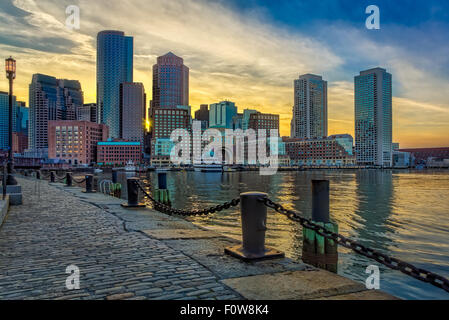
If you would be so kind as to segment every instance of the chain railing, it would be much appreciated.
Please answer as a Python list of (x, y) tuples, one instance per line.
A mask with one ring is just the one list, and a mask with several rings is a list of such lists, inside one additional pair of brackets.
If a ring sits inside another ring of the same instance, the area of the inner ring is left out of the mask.
[(449, 280), (444, 277), (423, 269), (401, 260), (387, 255), (373, 249), (365, 246), (351, 239), (345, 237), (340, 234), (329, 231), (323, 226), (318, 225), (310, 220), (303, 217), (296, 211), (286, 209), (281, 205), (272, 201), (268, 198), (261, 198), (260, 201), (262, 202), (268, 207), (285, 216), (291, 220), (297, 222), (302, 226), (308, 229), (315, 231), (317, 234), (335, 242), (342, 246), (352, 250), (357, 253), (375, 261), (393, 270), (397, 270), (418, 280), (431, 284), (448, 292), (449, 292)]
[(86, 182), (86, 178), (80, 179), (82, 180), (76, 180), (72, 175), (72, 181), (73, 181), (77, 184), (81, 184), (85, 182)]
[(232, 207), (238, 206), (240, 203), (240, 197), (224, 203), (207, 209), (199, 210), (194, 210), (190, 211), (177, 209), (173, 208), (155, 200), (142, 186), (141, 184), (136, 181), (135, 184), (149, 200), (153, 203), (154, 209), (162, 213), (170, 215), (190, 216), (194, 216), (207, 215), (223, 211)]

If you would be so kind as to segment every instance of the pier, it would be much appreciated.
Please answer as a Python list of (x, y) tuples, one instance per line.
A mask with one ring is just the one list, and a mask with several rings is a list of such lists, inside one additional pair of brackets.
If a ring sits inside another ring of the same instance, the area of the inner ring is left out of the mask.
[[(100, 299), (139, 299), (196, 300), (200, 299), (229, 300), (296, 300), (300, 299), (371, 300), (396, 298), (380, 291), (367, 290), (365, 285), (315, 267), (283, 258), (254, 262), (245, 262), (224, 253), (226, 247), (237, 246), (240, 242), (208, 230), (200, 228), (179, 217), (169, 216), (148, 208), (129, 209), (122, 207), (123, 200), (99, 193), (84, 193), (84, 188), (68, 187), (63, 184), (28, 178), (17, 177), (23, 193), (23, 205), (10, 207), (0, 231), (0, 299), (79, 299), (83, 300)], [(76, 265), (80, 271), (80, 290), (70, 290), (66, 289), (66, 268), (70, 265)]]

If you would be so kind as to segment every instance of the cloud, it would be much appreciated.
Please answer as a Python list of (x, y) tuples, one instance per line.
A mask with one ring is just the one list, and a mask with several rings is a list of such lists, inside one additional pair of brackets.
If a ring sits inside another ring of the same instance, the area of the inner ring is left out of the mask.
[[(144, 83), (149, 99), (151, 98), (152, 66), (158, 56), (170, 51), (184, 58), (191, 71), (190, 84), (190, 101), (194, 110), (204, 103), (213, 103), (223, 99), (233, 100), (241, 108), (257, 108), (264, 112), (280, 113), (281, 117), (281, 132), (288, 135), (293, 101), (293, 80), (303, 73), (321, 74), (329, 83), (329, 133), (353, 133), (354, 127), (353, 77), (360, 70), (379, 65), (388, 68), (394, 76), (395, 108), (405, 120), (396, 126), (409, 134), (413, 117), (404, 113), (402, 107), (426, 113), (432, 112), (443, 120), (447, 113), (449, 85), (446, 74), (438, 72), (421, 50), (408, 50), (403, 41), (393, 42), (402, 35), (412, 38), (420, 33), (407, 27), (391, 27), (389, 37), (371, 33), (340, 21), (317, 24), (300, 30), (274, 23), (265, 9), (240, 11), (228, 5), (227, 1), (185, 0), (118, 1), (58, 0), (14, 0), (0, 4), (0, 55), (7, 56), (14, 54), (18, 61), (17, 95), (26, 100), (32, 74), (37, 72), (50, 74), (60, 78), (77, 79), (81, 81), (87, 102), (95, 101), (95, 87), (96, 35), (100, 30), (117, 29), (135, 37), (135, 81)], [(65, 26), (65, 7), (75, 4), (81, 8), (81, 30), (70, 31)], [(435, 59), (448, 50), (447, 44), (438, 47), (438, 52), (429, 56), (444, 66), (446, 58)], [(388, 26), (382, 25), (384, 34), (388, 34)], [(402, 133), (395, 130), (397, 138), (402, 139)], [(442, 41), (438, 36), (432, 36), (435, 41)], [(431, 130), (421, 126), (421, 131)], [(445, 138), (434, 136), (441, 141)]]

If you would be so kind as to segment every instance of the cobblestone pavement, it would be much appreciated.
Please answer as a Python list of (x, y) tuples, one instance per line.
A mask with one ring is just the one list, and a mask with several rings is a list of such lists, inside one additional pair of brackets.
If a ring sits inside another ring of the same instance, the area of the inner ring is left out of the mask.
[[(139, 232), (125, 230), (123, 222), (119, 218), (60, 189), (50, 186), (45, 182), (40, 182), (40, 194), (36, 190), (36, 180), (18, 179), (22, 186), (24, 202), (23, 206), (11, 207), (8, 218), (0, 230), (0, 299), (220, 299), (242, 299), (240, 295), (220, 282), (214, 274), (193, 259), (178, 251), (169, 247), (161, 241), (153, 239)], [(73, 264), (80, 268), (80, 289), (71, 291), (66, 288), (66, 267)]]

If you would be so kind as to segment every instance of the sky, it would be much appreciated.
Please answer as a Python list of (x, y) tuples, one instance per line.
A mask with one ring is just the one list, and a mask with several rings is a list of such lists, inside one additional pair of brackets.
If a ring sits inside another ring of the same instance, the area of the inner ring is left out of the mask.
[[(0, 57), (15, 57), (18, 70), (14, 89), (18, 98), (28, 102), (28, 87), (34, 73), (42, 73), (61, 78), (80, 80), (87, 103), (96, 101), (96, 36), (99, 31), (115, 29), (134, 37), (134, 82), (143, 82), (148, 97), (152, 96), (152, 67), (157, 57), (170, 51), (183, 58), (190, 71), (190, 103), (194, 111), (201, 104), (210, 104), (227, 99), (235, 102), (241, 111), (246, 108), (255, 108), (263, 112), (280, 114), (282, 135), (289, 135), (293, 101), (293, 81), (303, 73), (321, 74), (328, 84), (329, 134), (349, 133), (354, 136), (354, 77), (362, 70), (380, 66), (393, 74), (393, 141), (401, 143), (401, 148), (449, 146), (449, 0), (369, 0), (169, 0), (0, 0)], [(366, 7), (374, 4), (380, 8), (380, 30), (368, 30), (364, 24), (367, 18)], [(66, 7), (73, 4), (80, 8), (80, 30), (71, 30), (66, 27)], [(7, 91), (7, 79), (0, 79), (0, 91)]]

